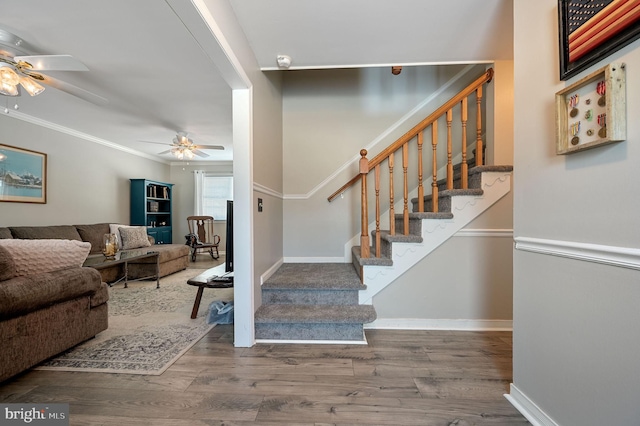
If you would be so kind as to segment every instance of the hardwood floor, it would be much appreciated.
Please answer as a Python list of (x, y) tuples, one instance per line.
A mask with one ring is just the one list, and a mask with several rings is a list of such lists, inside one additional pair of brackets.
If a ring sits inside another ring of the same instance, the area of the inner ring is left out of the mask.
[[(218, 325), (160, 376), (44, 371), (30, 371), (0, 385), (0, 402), (70, 403), (70, 425), (158, 425), (162, 426), (235, 425), (401, 425), (468, 426), (472, 425), (505, 426), (530, 424), (502, 396), (508, 392), (511, 375), (512, 338), (510, 332), (471, 332), (370, 330), (366, 332), (369, 345), (257, 345), (251, 348), (234, 348), (232, 325)], [(199, 258), (195, 267), (203, 265)]]

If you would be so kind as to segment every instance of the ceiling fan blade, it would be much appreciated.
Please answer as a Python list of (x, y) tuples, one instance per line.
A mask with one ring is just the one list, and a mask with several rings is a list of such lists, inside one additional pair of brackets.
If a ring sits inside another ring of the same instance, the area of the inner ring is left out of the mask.
[(43, 78), (42, 83), (50, 86), (74, 96), (96, 105), (101, 106), (108, 104), (108, 100), (105, 98), (95, 94), (86, 90), (73, 85), (51, 77), (44, 75), (42, 75)]
[(197, 155), (204, 158), (209, 157), (209, 155), (197, 149), (192, 150), (192, 152)]
[(160, 155), (171, 153), (172, 150), (168, 150), (164, 151), (157, 154)]
[(201, 149), (218, 150), (224, 150), (224, 146), (218, 145), (197, 145), (197, 149)]
[(18, 62), (21, 61), (29, 63), (32, 67), (31, 70), (44, 71), (89, 71), (89, 69), (82, 63), (70, 55), (31, 55), (29, 56), (17, 56), (13, 59)]

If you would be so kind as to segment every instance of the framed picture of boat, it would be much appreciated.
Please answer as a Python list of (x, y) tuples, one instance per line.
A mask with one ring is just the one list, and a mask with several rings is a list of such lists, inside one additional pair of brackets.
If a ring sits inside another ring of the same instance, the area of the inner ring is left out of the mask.
[(566, 80), (639, 38), (640, 34), (640, 0), (558, 0), (559, 32), (560, 80)]
[(47, 181), (47, 154), (7, 145), (0, 144), (0, 202), (46, 203)]

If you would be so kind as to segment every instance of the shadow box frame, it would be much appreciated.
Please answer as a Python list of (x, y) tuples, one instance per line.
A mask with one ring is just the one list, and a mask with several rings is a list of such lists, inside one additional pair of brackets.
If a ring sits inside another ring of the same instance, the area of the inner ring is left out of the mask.
[[(585, 150), (612, 143), (626, 140), (626, 68), (624, 63), (612, 63), (603, 67), (556, 93), (555, 97), (556, 105), (556, 154), (562, 155)], [(604, 105), (598, 105), (598, 83), (604, 84)], [(575, 117), (571, 117), (571, 98), (577, 95), (575, 108), (577, 112)], [(599, 118), (600, 114), (606, 114), (604, 127), (599, 124)], [(598, 132), (605, 127), (604, 136)], [(572, 135), (572, 125), (576, 133)], [(577, 143), (573, 137), (578, 137)]]
[[(46, 204), (47, 200), (47, 188), (48, 184), (47, 171), (47, 154), (27, 149), (4, 144), (0, 144), (0, 202), (8, 202), (31, 203)], [(7, 177), (10, 173), (18, 178), (26, 179), (16, 174), (21, 171), (26, 171), (32, 174), (34, 178), (39, 178), (41, 181), (41, 190), (39, 195), (22, 195), (5, 193), (8, 186), (25, 186), (23, 187), (36, 186), (33, 182), (21, 182), (18, 184), (7, 184)]]
[[(587, 0), (580, 2), (573, 0), (558, 0), (559, 67), (560, 80), (567, 80), (639, 38), (640, 38), (640, 18), (634, 12), (639, 4), (640, 0), (614, 0), (604, 8), (581, 24), (570, 35), (570, 21), (575, 17), (571, 15), (570, 4), (581, 3), (588, 8), (598, 0)], [(581, 53), (574, 59), (570, 58), (572, 48), (582, 49)]]

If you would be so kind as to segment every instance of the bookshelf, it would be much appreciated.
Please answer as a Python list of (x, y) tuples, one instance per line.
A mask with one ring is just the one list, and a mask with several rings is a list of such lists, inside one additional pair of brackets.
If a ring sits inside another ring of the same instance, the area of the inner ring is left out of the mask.
[(157, 244), (168, 244), (172, 243), (172, 190), (173, 184), (144, 179), (131, 179), (130, 204), (130, 221), (131, 225), (146, 226), (148, 235), (152, 236), (155, 240)]

